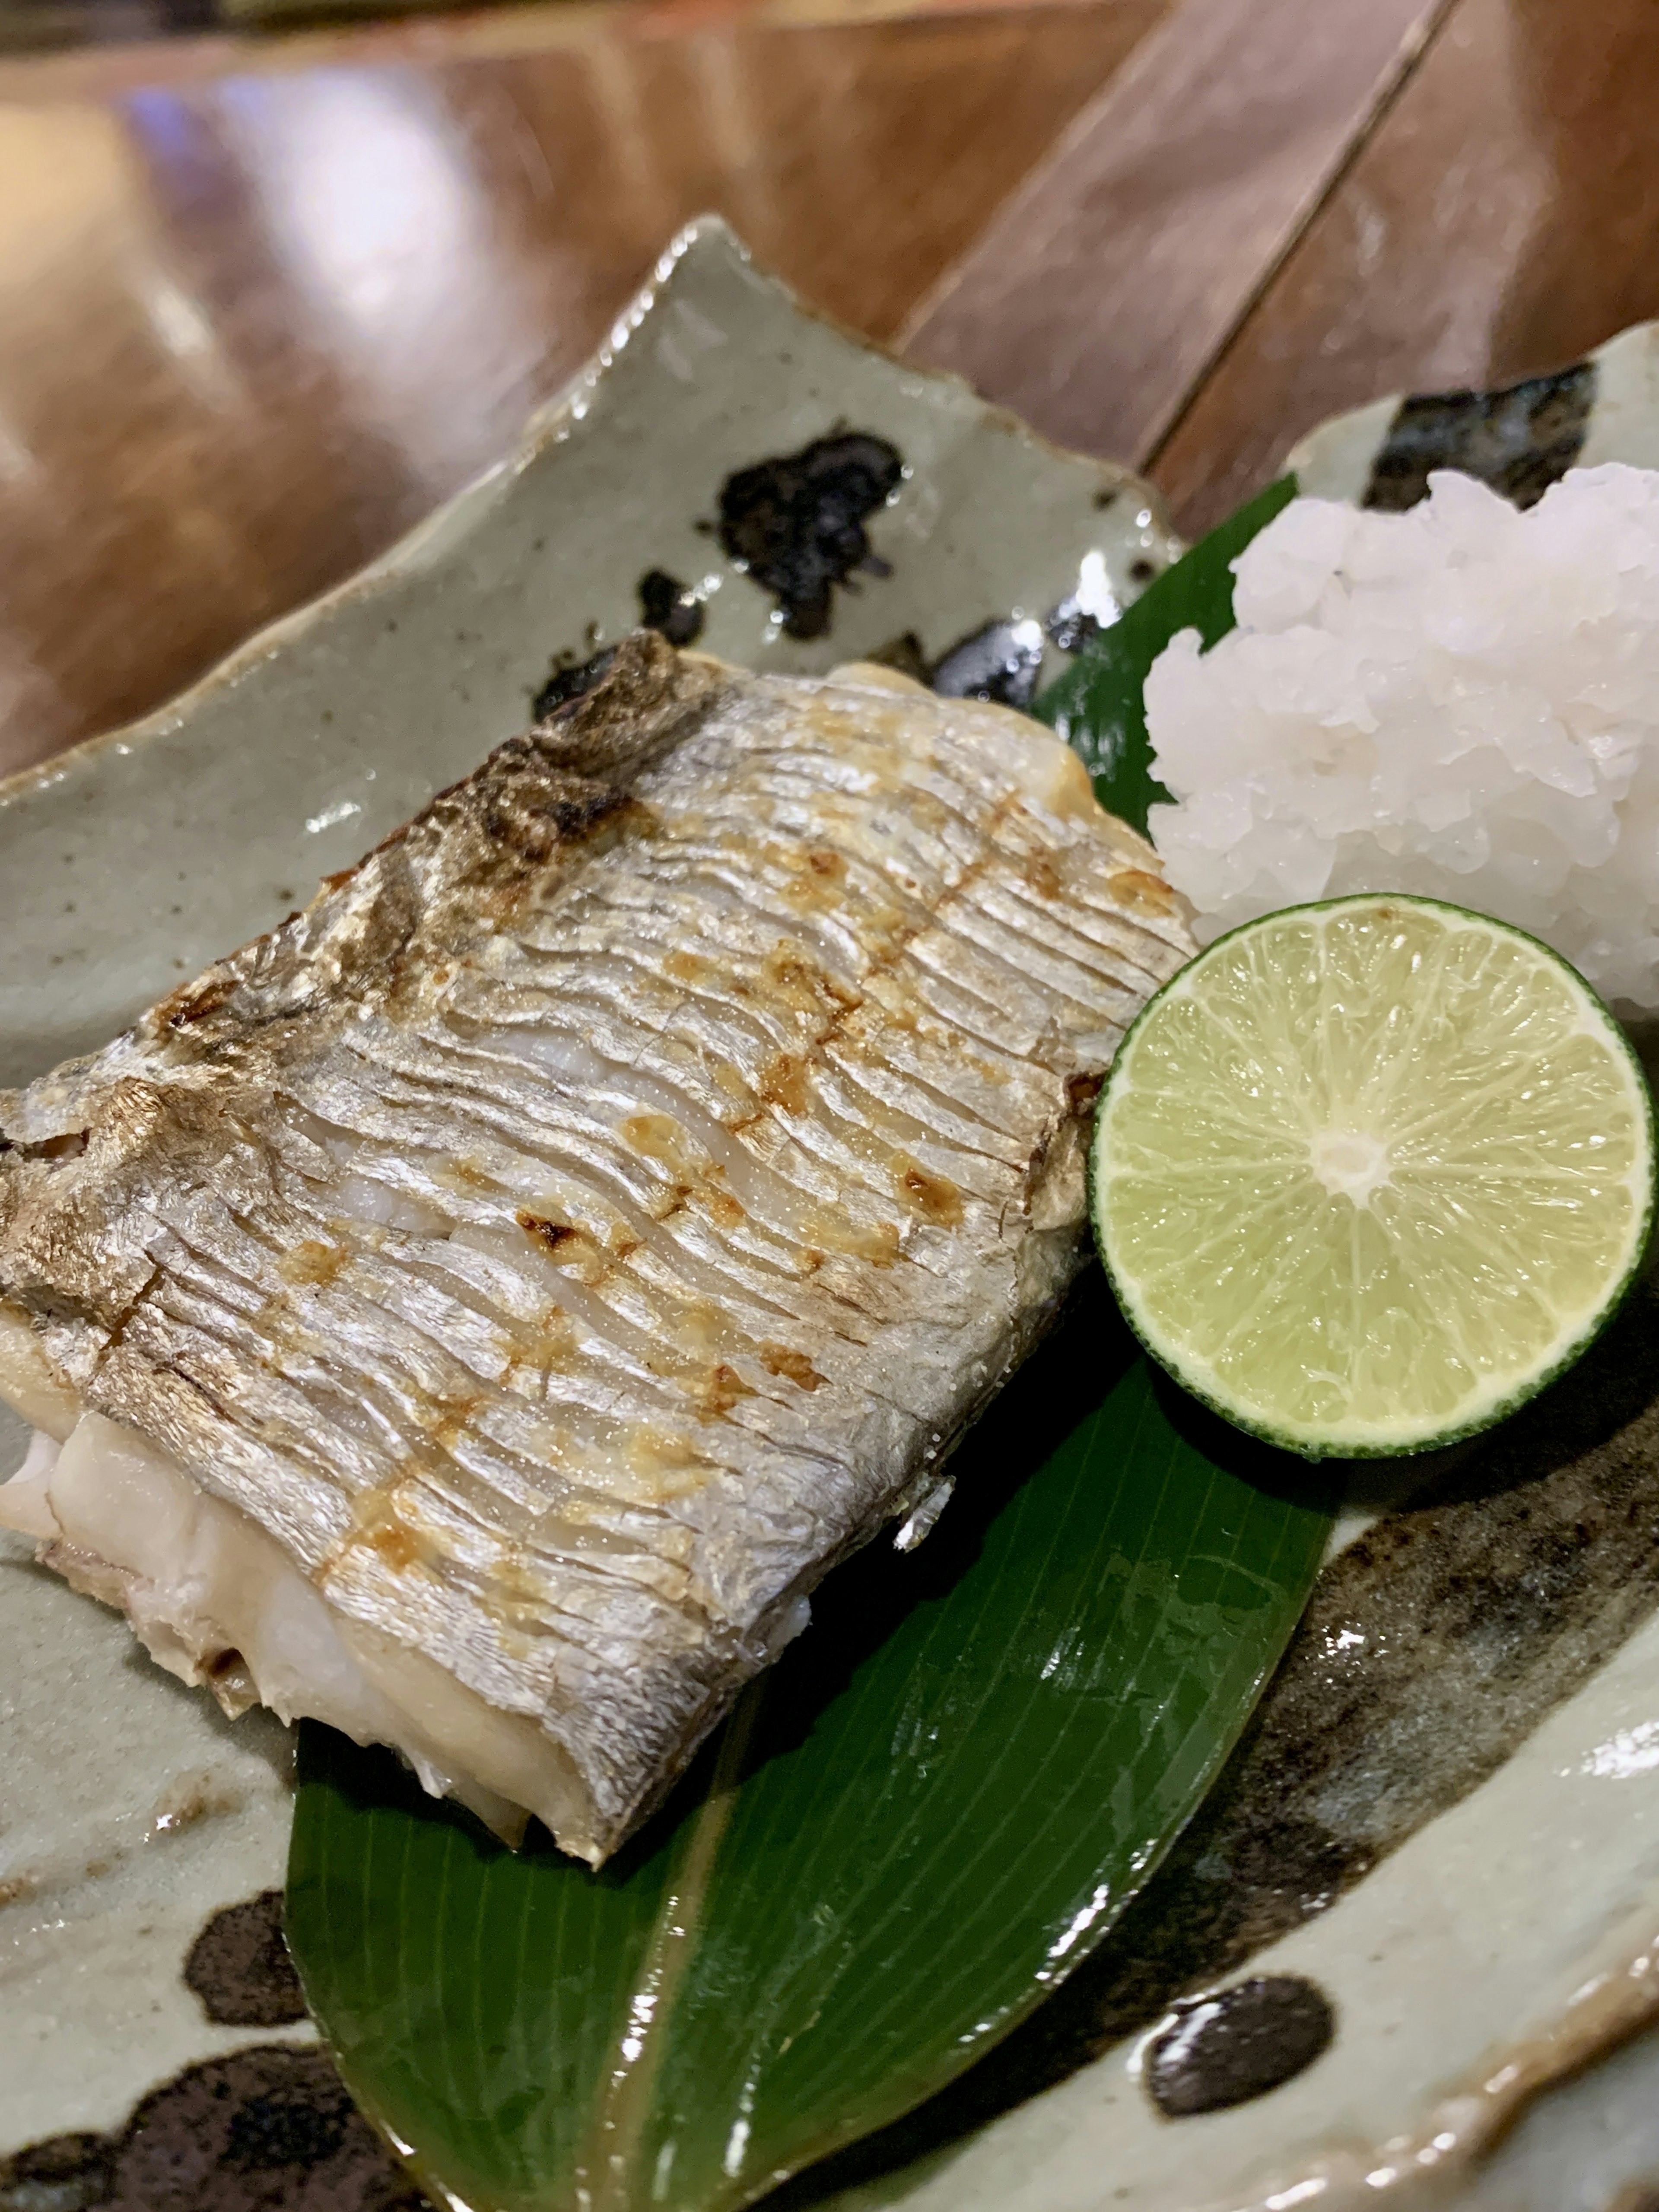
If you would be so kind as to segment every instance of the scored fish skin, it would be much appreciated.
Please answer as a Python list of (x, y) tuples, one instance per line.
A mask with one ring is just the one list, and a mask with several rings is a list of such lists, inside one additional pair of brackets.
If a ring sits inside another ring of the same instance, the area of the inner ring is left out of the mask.
[[(1081, 1139), (1094, 1090), (1127, 1020), (1195, 947), (1149, 845), (1100, 810), (1078, 759), (1034, 722), (861, 666), (821, 679), (750, 676), (636, 635), (598, 686), (491, 758), (286, 923), (186, 985), (103, 1051), (0, 1098), (0, 1393), (60, 1438), (82, 1418), (56, 1467), (0, 1490), (0, 1516), (44, 1538), (49, 1563), (126, 1610), (157, 1656), (237, 1707), (253, 1696), (399, 1744), (423, 1774), (510, 1831), (515, 1808), (539, 1813), (564, 1847), (598, 1863), (647, 1814), (741, 1687), (806, 1620), (805, 1594), (839, 1559), (927, 1497), (951, 1444), (1047, 1326), (1085, 1255)], [(368, 1686), (349, 1711), (292, 1662), (309, 1636)], [(282, 1636), (252, 1619), (287, 1576)]]

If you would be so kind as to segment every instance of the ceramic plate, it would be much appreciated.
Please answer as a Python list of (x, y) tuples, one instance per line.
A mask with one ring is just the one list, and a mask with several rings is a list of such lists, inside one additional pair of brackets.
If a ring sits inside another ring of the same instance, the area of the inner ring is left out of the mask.
[[(908, 369), (801, 310), (715, 221), (680, 238), (591, 367), (528, 427), (517, 450), (362, 576), (258, 636), (170, 708), (0, 787), (0, 1084), (14, 1084), (106, 1037), (185, 975), (272, 923), (528, 720), (535, 697), (647, 614), (726, 659), (776, 669), (819, 669), (872, 653), (1020, 702), (1095, 622), (1109, 621), (1176, 550), (1155, 495), (1126, 471), (1059, 453), (953, 380)], [(71, 2212), (111, 2188), (122, 2203), (147, 2203), (170, 2154), (185, 2160), (168, 2212), (228, 2212), (238, 2125), (265, 2142), (258, 2206), (385, 2203), (391, 2169), (360, 2122), (349, 2129), (283, 1968), (272, 1914), (289, 1824), (287, 1734), (261, 1713), (232, 1725), (147, 1662), (119, 1621), (29, 1564), (27, 1545), (0, 1535), (0, 2159), (4, 2212)], [(21, 1457), (22, 1430), (0, 1408), (0, 1476)], [(758, 521), (775, 557), (740, 566)]]
[[(1188, 2212), (1200, 2206), (1351, 2205), (1455, 2184), (1487, 2203), (1597, 2212), (1638, 2169), (1659, 2102), (1637, 2049), (1600, 2069), (1474, 2181), (1466, 2162), (1525, 2095), (1642, 2015), (1659, 1973), (1659, 1310), (1645, 1304), (1533, 1424), (1342, 1547), (1223, 1788), (1104, 1949), (1048, 2009), (938, 2104), (814, 2185), (830, 2202), (966, 2212)], [(0, 788), (0, 1083), (100, 1041), (181, 975), (269, 924), (525, 721), (533, 698), (645, 614), (736, 661), (806, 669), (873, 653), (1018, 702), (1175, 551), (1156, 498), (1125, 472), (1056, 452), (951, 381), (915, 373), (805, 314), (714, 223), (681, 239), (587, 373), (530, 426), (517, 452), (358, 580), (259, 637), (172, 708)], [(9, 1538), (0, 1563), (5, 1792), (0, 1816), (1, 2212), (165, 2203), (172, 2212), (399, 2204), (406, 2186), (334, 2084), (286, 1972), (273, 1915), (289, 1818), (286, 1735), (260, 1714), (231, 1725), (149, 1664), (117, 1620), (40, 1572)], [(1513, 394), (1381, 404), (1309, 441), (1307, 488), (1401, 505), (1430, 465), (1474, 466), (1520, 497), (1581, 456), (1659, 459), (1646, 334), (1631, 334), (1587, 367)], [(1146, 2087), (1171, 2035), (1207, 2039), (1243, 2101), (1170, 2120)], [(1335, 2008), (1336, 2034), (1322, 2052), (1304, 2034), (1310, 1984)], [(785, 559), (751, 556), (779, 513), (792, 518)], [(21, 1455), (16, 1426), (0, 1431), (0, 1474)]]

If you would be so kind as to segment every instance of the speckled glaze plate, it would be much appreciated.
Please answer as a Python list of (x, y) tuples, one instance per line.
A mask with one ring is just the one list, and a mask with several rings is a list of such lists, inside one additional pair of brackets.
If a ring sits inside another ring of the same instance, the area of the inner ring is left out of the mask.
[[(802, 311), (715, 221), (678, 239), (588, 370), (529, 424), (516, 450), (364, 574), (257, 637), (173, 707), (0, 787), (0, 1084), (15, 1083), (106, 1037), (186, 973), (270, 924), (528, 720), (536, 696), (645, 616), (736, 662), (796, 670), (880, 653), (961, 690), (983, 681), (1018, 703), (1095, 622), (1110, 619), (1176, 550), (1156, 497), (1126, 471), (1060, 453), (951, 380), (917, 374)], [(257, 1712), (233, 1726), (148, 1662), (120, 1622), (30, 1564), (27, 1545), (0, 1536), (0, 2208), (64, 2212), (105, 2199), (178, 2211), (390, 2204), (403, 2185), (363, 2124), (349, 2120), (283, 1971), (268, 1892), (281, 1881), (289, 1817), (287, 1733)], [(0, 1408), (0, 1475), (21, 1458), (22, 1430)]]
[[(933, 2106), (789, 2198), (963, 2212), (1154, 2212), (1406, 2199), (1596, 2212), (1659, 2155), (1659, 2080), (1638, 2045), (1540, 2105), (1492, 2160), (1471, 2164), (1531, 2093), (1645, 2017), (1659, 1975), (1659, 1302), (1646, 1294), (1591, 1362), (1480, 1457), (1416, 1471), (1418, 1502), (1358, 1498), (1304, 1628), (1216, 1797), (1102, 1952), (1038, 2018)], [(714, 222), (679, 240), (592, 368), (529, 426), (517, 451), (360, 578), (261, 635), (171, 708), (0, 787), (0, 1084), (98, 1042), (183, 974), (265, 927), (526, 720), (533, 700), (642, 616), (738, 662), (808, 669), (872, 653), (1019, 702), (1176, 550), (1154, 495), (1123, 471), (1058, 453), (956, 384), (896, 363), (805, 313)], [(286, 1734), (259, 1713), (233, 1725), (148, 1663), (118, 1621), (43, 1573), (0, 1538), (0, 2212), (76, 2212), (100, 2203), (186, 2212), (391, 2212), (416, 2200), (332, 2078), (286, 1970), (274, 1918), (289, 1819)], [(1383, 404), (1317, 434), (1298, 457), (1309, 489), (1402, 505), (1428, 465), (1471, 466), (1521, 497), (1578, 457), (1659, 460), (1659, 387), (1650, 334), (1632, 332), (1587, 367), (1508, 395)], [(1169, 2118), (1147, 2093), (1175, 2039), (1240, 2101)], [(1305, 2035), (1310, 1984), (1335, 2008), (1334, 2038)], [(0, 1429), (0, 1475), (21, 1455), (15, 1424)]]

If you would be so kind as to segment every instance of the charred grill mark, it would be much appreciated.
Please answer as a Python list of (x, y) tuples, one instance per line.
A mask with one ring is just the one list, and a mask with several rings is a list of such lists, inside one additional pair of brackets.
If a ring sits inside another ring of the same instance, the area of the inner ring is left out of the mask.
[(818, 1389), (825, 1380), (805, 1353), (774, 1342), (764, 1342), (757, 1347), (757, 1358), (769, 1373), (793, 1382), (804, 1390), (811, 1392)]
[(556, 666), (532, 697), (531, 707), (532, 718), (538, 726), (550, 720), (559, 710), (576, 702), (595, 689), (606, 675), (615, 659), (617, 648), (613, 646), (601, 649), (580, 664), (569, 663)]
[[(763, 1104), (779, 1107), (793, 1116), (804, 1115), (809, 1109), (808, 1063), (803, 1055), (781, 1052), (773, 1055), (760, 1072), (759, 1097)], [(759, 1116), (748, 1116), (742, 1126), (747, 1126)]]
[(338, 1245), (331, 1245), (316, 1239), (303, 1239), (277, 1261), (278, 1272), (285, 1280), (294, 1285), (325, 1287), (334, 1282), (349, 1264), (351, 1255), (347, 1248)]
[(589, 841), (600, 828), (631, 811), (628, 794), (620, 787), (582, 779), (536, 776), (527, 774), (506, 783), (483, 811), (483, 823), (489, 839), (501, 855), (511, 855), (536, 867), (544, 865), (560, 847)]
[(402, 1573), (426, 1561), (426, 1547), (404, 1525), (395, 1524), (366, 1532), (360, 1540), (396, 1573)]
[(755, 1395), (753, 1389), (729, 1364), (719, 1362), (698, 1376), (683, 1379), (682, 1386), (698, 1407), (700, 1419), (708, 1421), (726, 1416), (742, 1398)]
[(1068, 1103), (1073, 1115), (1080, 1117), (1091, 1112), (1097, 1101), (1104, 1079), (1100, 1074), (1075, 1074), (1068, 1079), (1066, 1087)]
[(27, 1162), (52, 1162), (80, 1157), (86, 1150), (89, 1132), (82, 1129), (35, 1141), (9, 1139), (0, 1132), (0, 1155), (9, 1155), (17, 1160)]
[(742, 1206), (732, 1193), (722, 1187), (724, 1170), (716, 1164), (707, 1170), (697, 1194), (701, 1204), (711, 1220), (718, 1226), (729, 1231), (737, 1228), (746, 1218)]
[(569, 1248), (574, 1244), (586, 1242), (583, 1232), (570, 1224), (558, 1222), (526, 1209), (519, 1209), (514, 1217), (520, 1228), (551, 1255), (568, 1257), (573, 1256)]
[(1060, 896), (1062, 887), (1061, 878), (1053, 861), (1048, 855), (1039, 853), (1028, 855), (1022, 864), (1022, 874), (1029, 888), (1039, 897), (1051, 901)]
[(902, 1164), (896, 1171), (896, 1187), (902, 1200), (921, 1218), (936, 1226), (952, 1227), (959, 1225), (963, 1217), (963, 1194), (957, 1186), (945, 1177), (927, 1172), (913, 1161)]
[(205, 978), (181, 988), (157, 1007), (155, 1020), (173, 1031), (185, 1029), (217, 1012), (228, 1004), (240, 986), (240, 976), (210, 969)]

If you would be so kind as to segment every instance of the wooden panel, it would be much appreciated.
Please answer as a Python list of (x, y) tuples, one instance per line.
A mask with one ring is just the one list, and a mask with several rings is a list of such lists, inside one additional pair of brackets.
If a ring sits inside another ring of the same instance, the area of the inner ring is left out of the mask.
[(1442, 0), (1188, 0), (1142, 46), (905, 329), (905, 344), (917, 359), (956, 369), (1059, 441), (1137, 463), (1156, 445), (1312, 210), (1373, 112), (1419, 50)]
[(1565, 363), (1631, 322), (1659, 315), (1659, 162), (1654, 159), (1654, 117), (1659, 110), (1659, 8), (1642, 0), (1462, 0), (1414, 76), (1245, 325), (1215, 374), (1157, 458), (1153, 470), (1188, 533), (1210, 526), (1272, 476), (1293, 441), (1327, 416), (1394, 392), (1499, 383)]
[(530, 408), (580, 365), (668, 237), (696, 211), (718, 208), (807, 296), (854, 325), (884, 336), (1155, 20), (1164, 0), (1101, 0), (1099, 4), (802, 29), (726, 23), (678, 37), (597, 31), (572, 46), (508, 58), (328, 68), (127, 90), (103, 100), (0, 108), (0, 773), (158, 703), (249, 631), (353, 569), (503, 448)]

